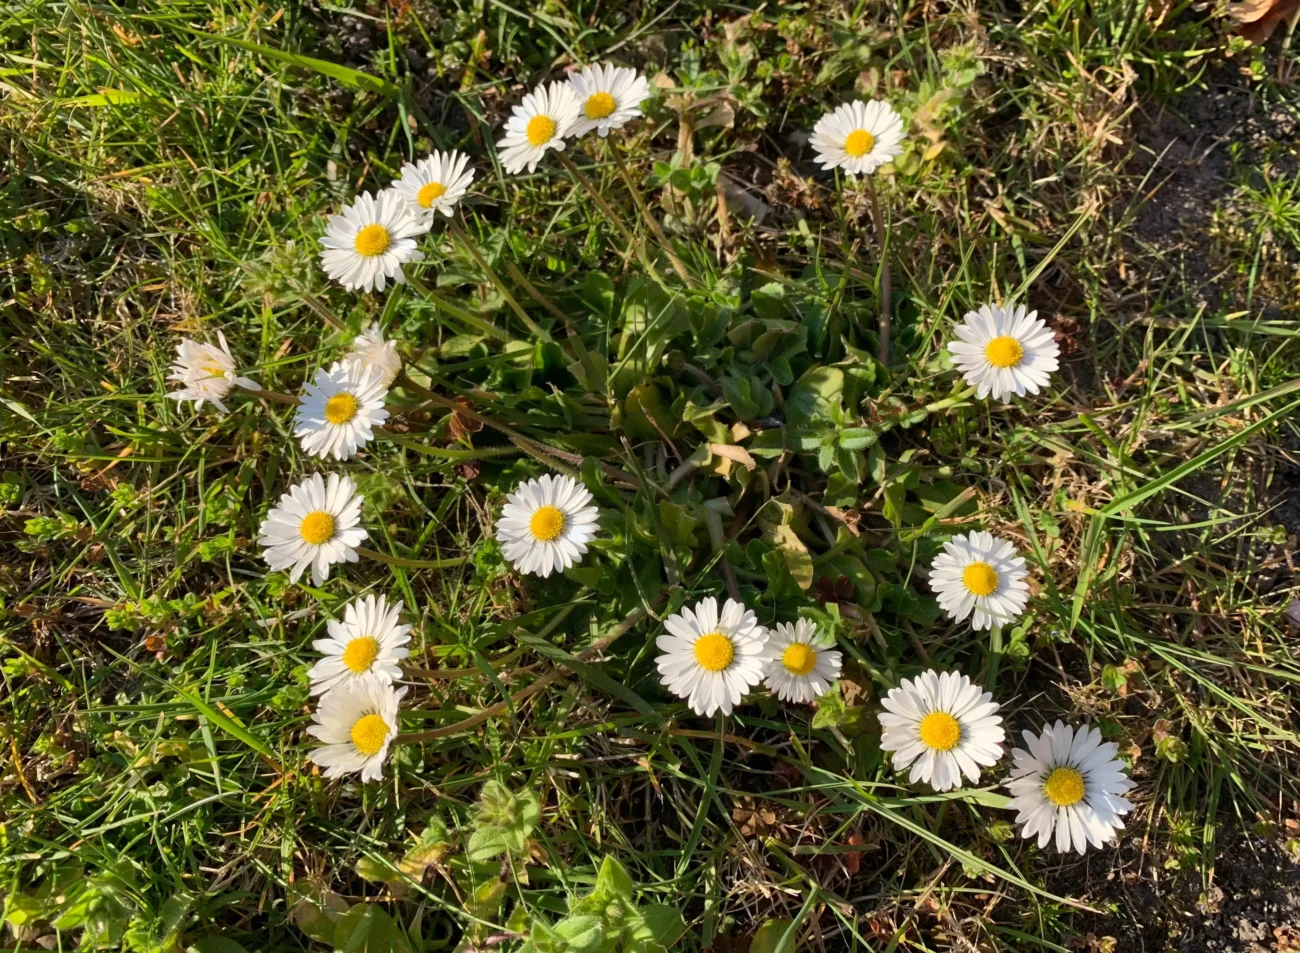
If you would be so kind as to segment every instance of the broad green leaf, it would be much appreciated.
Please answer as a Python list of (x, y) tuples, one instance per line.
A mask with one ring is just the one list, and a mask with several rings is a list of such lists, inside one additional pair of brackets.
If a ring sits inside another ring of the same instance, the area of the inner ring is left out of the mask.
[(357, 903), (336, 923), (333, 941), (336, 953), (412, 953), (403, 933), (387, 912), (374, 904)]
[(619, 899), (630, 902), (633, 898), (634, 885), (626, 869), (618, 860), (611, 856), (606, 856), (598, 873), (594, 891), (606, 900)]
[(750, 953), (792, 953), (796, 948), (797, 937), (793, 929), (794, 921), (787, 918), (766, 920), (755, 933), (750, 944)]

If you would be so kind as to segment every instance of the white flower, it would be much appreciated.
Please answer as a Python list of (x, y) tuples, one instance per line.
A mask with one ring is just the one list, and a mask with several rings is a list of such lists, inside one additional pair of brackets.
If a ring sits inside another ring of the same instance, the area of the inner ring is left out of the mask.
[(897, 112), (884, 101), (874, 100), (869, 102), (856, 101), (842, 104), (832, 112), (822, 116), (815, 125), (809, 142), (817, 153), (816, 159), (824, 169), (841, 168), (849, 174), (869, 174), (902, 153), (901, 144), (904, 137), (902, 121)]
[(389, 278), (401, 285), (405, 280), (401, 269), (402, 263), (423, 260), (424, 254), (416, 248), (415, 237), (427, 231), (427, 226), (412, 213), (404, 197), (388, 189), (376, 195), (364, 193), (337, 215), (330, 215), (325, 234), (320, 240), (324, 250), (319, 254), (326, 274), (348, 290), (383, 291)]
[(388, 391), (382, 384), (379, 371), (364, 369), (357, 361), (335, 362), (329, 370), (319, 368), (313, 382), (307, 384), (297, 412), (295, 433), (306, 453), (318, 457), (332, 456), (335, 460), (347, 460), (374, 438), (373, 427), (382, 424), (390, 415), (383, 405)]
[(360, 771), (362, 781), (380, 780), (390, 744), (398, 731), (397, 721), (399, 704), (408, 689), (397, 690), (388, 682), (371, 676), (342, 684), (326, 693), (321, 699), (307, 732), (324, 744), (310, 753), (311, 761), (325, 769), (325, 777), (332, 779)]
[(363, 367), (378, 371), (380, 375), (380, 381), (383, 387), (390, 387), (402, 369), (402, 362), (394, 342), (385, 340), (378, 323), (370, 323), (353, 342), (345, 359), (359, 362)]
[(618, 129), (641, 114), (640, 103), (650, 96), (649, 82), (634, 69), (617, 67), (605, 64), (585, 67), (580, 73), (570, 74), (569, 80), (580, 107), (577, 121), (571, 133), (576, 136), (581, 136), (595, 129), (601, 137), (606, 137), (611, 129)]
[(946, 791), (960, 786), (963, 772), (972, 784), (979, 780), (981, 766), (993, 766), (1001, 756), (1004, 733), (992, 695), (970, 681), (967, 676), (951, 672), (942, 674), (929, 669), (914, 680), (905, 679), (881, 701), (886, 711), (878, 716), (883, 729), (880, 745), (883, 750), (893, 752), (893, 767), (899, 771), (911, 764), (909, 782), (925, 781), (936, 791)]
[(531, 573), (546, 578), (554, 571), (562, 571), (581, 561), (597, 531), (598, 509), (592, 504), (593, 496), (582, 484), (570, 477), (547, 474), (538, 479), (527, 480), (508, 495), (496, 533), (504, 555), (514, 568), (525, 574)]
[(1088, 844), (1099, 847), (1113, 840), (1124, 825), (1119, 816), (1132, 810), (1133, 804), (1122, 796), (1135, 786), (1126, 775), (1123, 763), (1114, 758), (1118, 747), (1115, 743), (1102, 743), (1099, 729), (1073, 728), (1058, 720), (1054, 726), (1045, 726), (1040, 736), (1026, 730), (1023, 734), (1029, 750), (1013, 749), (1012, 777), (1005, 785), (1012, 795), (1007, 808), (1017, 810), (1016, 822), (1023, 824), (1022, 838), (1037, 836), (1040, 849), (1048, 845), (1054, 827), (1056, 849), (1063, 853), (1072, 849), (1084, 854)]
[(290, 569), (290, 580), (296, 583), (307, 566), (311, 565), (313, 584), (318, 586), (328, 579), (331, 564), (358, 561), (356, 549), (367, 537), (366, 530), (358, 526), (363, 498), (356, 493), (356, 485), (350, 477), (330, 474), (327, 482), (317, 473), (309, 478), (291, 488), (270, 511), (261, 526), (259, 543), (265, 547), (264, 558), (272, 570)]
[(580, 104), (571, 86), (563, 82), (552, 82), (548, 85), (539, 84), (533, 92), (526, 94), (521, 104), (515, 107), (504, 128), (504, 136), (496, 143), (501, 161), (507, 172), (515, 175), (526, 167), (530, 173), (534, 171), (547, 149), (564, 150), (566, 136), (571, 134), (573, 126), (579, 117)]
[(793, 625), (779, 623), (769, 633), (765, 674), (766, 684), (783, 701), (808, 703), (826, 692), (839, 677), (841, 668), (841, 653), (830, 648), (814, 623), (806, 619), (800, 619)]
[(657, 637), (656, 644), (661, 653), (656, 660), (663, 684), (678, 696), (687, 699), (691, 709), (700, 715), (710, 716), (719, 711), (728, 716), (750, 689), (762, 682), (768, 631), (757, 622), (755, 614), (738, 602), (728, 598), (719, 614), (716, 598), (707, 597), (694, 606), (668, 617), (664, 624), (668, 634)]
[(1014, 622), (1023, 612), (1029, 597), (1025, 559), (1017, 555), (1012, 544), (981, 530), (955, 537), (944, 544), (944, 551), (935, 557), (928, 580), (946, 614), (958, 622), (972, 616), (972, 628), (982, 630)]
[(167, 379), (181, 382), (181, 388), (166, 395), (179, 401), (194, 400), (197, 409), (201, 409), (204, 401), (210, 402), (224, 412), (228, 411), (222, 400), (235, 385), (253, 390), (260, 390), (259, 385), (251, 379), (234, 375), (236, 364), (222, 332), (218, 331), (218, 346), (186, 338), (177, 347), (177, 359), (170, 367), (171, 373)]
[(968, 312), (954, 331), (960, 340), (950, 342), (947, 347), (967, 383), (977, 386), (977, 398), (983, 399), (991, 394), (995, 400), (1006, 400), (1012, 395), (1038, 394), (1048, 383), (1052, 372), (1058, 369), (1059, 347), (1051, 331), (1042, 320), (1038, 320), (1036, 311), (1026, 313), (1025, 306), (984, 305), (977, 311)]
[(401, 177), (390, 187), (405, 199), (414, 214), (425, 221), (430, 220), (435, 212), (441, 212), (446, 216), (452, 216), (454, 208), (467, 191), (475, 175), (474, 170), (468, 167), (470, 156), (453, 150), (449, 152), (436, 151), (416, 163), (406, 163), (401, 170)]
[(404, 604), (400, 601), (390, 606), (384, 597), (371, 595), (346, 606), (344, 621), (331, 620), (327, 623), (329, 638), (312, 641), (313, 648), (325, 656), (308, 672), (312, 694), (319, 694), (343, 684), (369, 677), (391, 682), (401, 678), (402, 672), (399, 662), (409, 656), (410, 626), (397, 622)]

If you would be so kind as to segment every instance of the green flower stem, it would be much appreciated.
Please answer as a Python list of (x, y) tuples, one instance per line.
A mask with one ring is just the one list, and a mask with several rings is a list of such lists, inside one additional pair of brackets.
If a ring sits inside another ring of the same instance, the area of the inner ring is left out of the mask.
[(880, 306), (879, 332), (880, 344), (879, 356), (881, 364), (888, 370), (891, 326), (890, 304), (891, 286), (891, 276), (888, 255), (887, 233), (879, 200), (872, 176), (867, 174), (865, 181), (880, 254), (880, 277), (879, 284)]
[(250, 395), (293, 406), (299, 406), (302, 402), (299, 398), (289, 395), (260, 388), (249, 388), (242, 385), (235, 385), (238, 389)]
[(570, 317), (547, 298), (519, 269), (508, 257), (505, 261), (506, 270), (514, 281), (528, 293), (530, 297), (549, 311), (564, 324), (568, 338), (588, 378), (588, 382), (598, 394), (604, 395), (606, 382)]
[(364, 547), (355, 547), (355, 551), (360, 555), (396, 567), (415, 569), (440, 569), (451, 568), (464, 565), (470, 562), (472, 557), (468, 555), (435, 560), (421, 560), (392, 556)]
[(435, 306), (460, 322), (504, 343), (508, 343), (514, 340), (510, 335), (484, 320), (453, 304), (431, 290), (420, 278), (409, 272), (404, 275), (407, 282)]
[(640, 214), (656, 237), (668, 257), (674, 269), (687, 287), (693, 289), (695, 286), (682, 261), (674, 249), (668, 237), (649, 210), (642, 194), (634, 182), (618, 144), (607, 140), (611, 151), (614, 155), (619, 172)]
[(337, 330), (343, 331), (347, 330), (346, 324), (339, 318), (317, 297), (309, 293), (303, 292), (299, 296), (303, 303), (326, 322)]
[(633, 249), (637, 245), (635, 237), (623, 222), (621, 216), (614, 210), (600, 193), (592, 182), (562, 150), (554, 153), (565, 168), (585, 189), (613, 226), (617, 229), (627, 245), (628, 249)]
[(473, 240), (454, 218), (449, 223), (449, 228), (500, 292), (508, 304), (532, 334), (544, 341), (551, 341), (550, 334), (543, 329), (528, 315), (509, 290), (492, 269)]

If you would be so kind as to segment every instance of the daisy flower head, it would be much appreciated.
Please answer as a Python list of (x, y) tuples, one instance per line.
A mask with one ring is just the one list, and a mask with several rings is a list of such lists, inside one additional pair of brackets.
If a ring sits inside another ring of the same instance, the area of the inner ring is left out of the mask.
[(580, 107), (578, 117), (572, 131), (575, 136), (583, 136), (594, 129), (603, 138), (613, 129), (618, 129), (641, 114), (640, 104), (650, 96), (650, 87), (646, 78), (633, 69), (598, 63), (570, 75), (569, 80)]
[(655, 639), (660, 653), (656, 661), (664, 686), (686, 701), (696, 714), (708, 717), (719, 711), (728, 716), (751, 689), (762, 681), (766, 664), (766, 646), (768, 631), (758, 623), (754, 613), (735, 600), (727, 599), (720, 613), (715, 597), (707, 597), (694, 606), (669, 616), (664, 623), (667, 633)]
[(177, 359), (170, 367), (169, 381), (180, 381), (180, 389), (168, 393), (167, 397), (182, 401), (191, 400), (196, 402), (196, 410), (201, 408), (205, 401), (212, 403), (224, 413), (227, 409), (222, 400), (235, 385), (253, 390), (260, 389), (256, 381), (235, 375), (236, 362), (221, 331), (217, 331), (218, 344), (214, 345), (187, 338), (177, 345)]
[(1003, 305), (985, 305), (967, 314), (955, 330), (958, 340), (950, 342), (947, 347), (967, 383), (976, 386), (979, 400), (991, 395), (996, 400), (1006, 400), (1012, 395), (1038, 394), (1048, 383), (1052, 372), (1058, 369), (1059, 347), (1052, 332), (1042, 320), (1037, 319), (1037, 311), (1026, 312), (1025, 306)]
[(983, 531), (955, 537), (944, 544), (944, 551), (935, 557), (930, 573), (929, 582), (946, 614), (958, 622), (970, 617), (973, 629), (983, 630), (1013, 622), (1022, 614), (1029, 598), (1025, 560), (1017, 554), (1012, 544)]
[(816, 152), (816, 160), (825, 169), (841, 168), (848, 174), (869, 174), (902, 153), (901, 144), (904, 137), (902, 118), (887, 102), (877, 100), (867, 102), (857, 101), (842, 104), (833, 111), (822, 116), (815, 125), (810, 143)]
[(259, 544), (266, 547), (263, 557), (272, 571), (288, 569), (291, 581), (296, 583), (307, 567), (311, 567), (313, 584), (318, 586), (328, 579), (331, 566), (338, 562), (358, 562), (357, 548), (367, 537), (367, 531), (358, 525), (363, 497), (356, 492), (356, 485), (350, 477), (331, 473), (327, 481), (318, 473), (291, 487), (270, 511), (261, 526)]
[(356, 361), (336, 362), (330, 369), (319, 368), (314, 380), (306, 385), (301, 403), (297, 408), (295, 433), (306, 453), (318, 457), (332, 457), (336, 460), (347, 460), (374, 438), (373, 428), (387, 420), (389, 413), (383, 406), (387, 391), (381, 381), (381, 372), (364, 368)]
[(312, 648), (326, 656), (312, 667), (308, 674), (311, 682), (311, 694), (321, 694), (338, 686), (364, 678), (377, 678), (388, 683), (401, 678), (402, 672), (399, 662), (409, 656), (410, 625), (398, 624), (403, 602), (390, 605), (384, 596), (371, 595), (347, 605), (343, 621), (329, 620), (327, 624), (329, 638), (312, 641)]
[(525, 168), (532, 173), (548, 149), (564, 150), (565, 142), (579, 116), (580, 104), (572, 86), (565, 82), (554, 81), (548, 84), (540, 84), (515, 107), (504, 128), (504, 135), (497, 143), (501, 161), (507, 172), (517, 174)]
[(382, 387), (390, 387), (402, 369), (402, 362), (394, 342), (385, 339), (378, 323), (370, 323), (353, 342), (345, 360), (357, 361), (364, 368), (378, 371)]
[(310, 752), (311, 761), (325, 770), (325, 778), (336, 779), (360, 771), (362, 781), (382, 780), (382, 768), (392, 741), (398, 731), (397, 719), (400, 702), (408, 689), (396, 689), (386, 680), (367, 677), (342, 684), (324, 694), (313, 716), (313, 724), (308, 727), (307, 732), (324, 744)]
[(765, 677), (766, 684), (783, 702), (812, 703), (817, 696), (823, 695), (840, 676), (842, 654), (832, 649), (815, 624), (807, 619), (800, 619), (793, 625), (779, 623), (769, 631)]
[(402, 168), (400, 178), (390, 187), (404, 197), (413, 213), (426, 222), (437, 212), (449, 217), (472, 183), (475, 173), (469, 166), (470, 157), (456, 150), (448, 152), (436, 151), (415, 163), (406, 163)]
[(979, 780), (980, 766), (991, 767), (1001, 757), (1004, 732), (992, 695), (970, 681), (968, 676), (927, 670), (913, 680), (904, 679), (881, 700), (885, 711), (878, 716), (882, 726), (881, 749), (893, 752), (893, 767), (899, 771), (911, 764), (909, 782), (923, 781), (939, 792), (959, 787), (963, 773), (972, 784)]
[(322, 265), (327, 275), (348, 290), (383, 291), (389, 278), (399, 285), (405, 281), (401, 267), (403, 263), (422, 260), (424, 255), (416, 246), (415, 238), (428, 230), (428, 226), (413, 214), (403, 196), (390, 189), (376, 194), (367, 192), (359, 196), (339, 214), (329, 216), (320, 254)]
[(1123, 796), (1135, 786), (1125, 773), (1124, 764), (1115, 758), (1117, 743), (1102, 743), (1098, 728), (1073, 728), (1058, 720), (1054, 726), (1045, 726), (1040, 735), (1025, 730), (1023, 735), (1029, 750), (1013, 749), (1012, 775), (1005, 785), (1012, 795), (1007, 808), (1017, 810), (1016, 822), (1023, 825), (1022, 838), (1038, 837), (1038, 847), (1045, 848), (1055, 831), (1055, 848), (1063, 854), (1072, 848), (1082, 855), (1090, 843), (1097, 848), (1115, 839), (1118, 830), (1125, 826), (1119, 816), (1130, 812), (1134, 805)]
[(497, 527), (496, 535), (505, 557), (516, 570), (547, 578), (553, 572), (561, 572), (581, 561), (598, 529), (598, 510), (589, 491), (572, 477), (547, 474), (539, 478), (526, 481), (509, 494)]

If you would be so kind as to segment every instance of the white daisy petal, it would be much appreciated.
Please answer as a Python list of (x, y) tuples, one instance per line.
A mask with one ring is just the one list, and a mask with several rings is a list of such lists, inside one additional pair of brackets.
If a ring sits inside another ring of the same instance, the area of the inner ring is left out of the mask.
[(1037, 313), (1009, 305), (1003, 306), (984, 305), (979, 311), (967, 313), (955, 332), (959, 340), (948, 343), (948, 349), (967, 383), (976, 387), (977, 396), (981, 399), (991, 395), (995, 400), (1006, 400), (1012, 395), (1038, 394), (1049, 382), (1051, 372), (1058, 370), (1059, 347), (1045, 323), (1036, 318)]
[(824, 115), (817, 121), (809, 141), (816, 153), (816, 160), (825, 169), (839, 168), (852, 175), (869, 174), (902, 153), (901, 143), (905, 137), (901, 117), (888, 104), (881, 101), (843, 103), (832, 112)]
[(393, 739), (398, 732), (398, 709), (407, 689), (396, 690), (388, 681), (371, 676), (342, 683), (326, 692), (321, 699), (307, 732), (325, 744), (310, 752), (311, 761), (325, 769), (325, 776), (332, 779), (360, 771), (363, 781), (382, 779), (382, 767)]
[(180, 388), (166, 395), (179, 401), (194, 401), (196, 410), (201, 409), (205, 401), (211, 403), (223, 412), (227, 410), (222, 400), (235, 385), (255, 390), (260, 388), (254, 380), (235, 375), (236, 363), (223, 335), (219, 330), (217, 345), (186, 338), (177, 346), (177, 359), (169, 368), (171, 372), (167, 380), (180, 382)]
[(321, 694), (342, 684), (369, 677), (391, 682), (401, 677), (400, 661), (408, 657), (411, 625), (397, 624), (403, 603), (389, 604), (383, 596), (370, 595), (347, 606), (343, 623), (330, 620), (329, 628), (333, 639), (316, 641), (312, 646), (325, 655), (308, 673), (311, 683), (311, 694)]
[(290, 569), (290, 581), (297, 582), (307, 568), (312, 566), (314, 585), (321, 585), (328, 577), (330, 565), (342, 561), (357, 562), (355, 547), (366, 538), (366, 531), (358, 526), (361, 498), (356, 492), (356, 485), (350, 477), (331, 473), (327, 483), (318, 473), (291, 488), (270, 511), (260, 527), (259, 544), (265, 547), (263, 556), (272, 570)]
[(353, 342), (345, 360), (358, 362), (362, 368), (376, 372), (383, 387), (389, 388), (402, 369), (402, 362), (394, 343), (385, 339), (379, 325), (371, 322)]
[(381, 372), (364, 368), (358, 361), (335, 363), (329, 370), (319, 369), (314, 381), (306, 385), (297, 413), (295, 434), (299, 439), (304, 451), (313, 456), (347, 460), (374, 438), (374, 427), (387, 420), (389, 414), (383, 405), (388, 392), (381, 382)]
[(671, 634), (657, 638), (656, 644), (660, 651), (656, 664), (665, 687), (687, 701), (694, 712), (709, 717), (719, 711), (728, 716), (749, 691), (763, 680), (767, 659), (768, 630), (759, 624), (754, 613), (729, 598), (719, 614), (716, 598), (707, 597), (692, 608), (685, 608), (665, 619), (665, 629)]
[(580, 103), (571, 85), (565, 82), (553, 82), (537, 87), (516, 106), (505, 125), (503, 137), (496, 144), (503, 167), (511, 174), (517, 174), (526, 168), (530, 173), (534, 171), (548, 149), (564, 150), (566, 137), (572, 134), (580, 113)]
[(580, 561), (587, 551), (589, 542), (594, 536), (599, 512), (586, 488), (571, 477), (547, 474), (522, 484), (509, 494), (496, 528), (496, 535), (505, 557), (518, 571), (547, 577), (554, 571), (563, 572)]
[(339, 216), (330, 216), (321, 244), (325, 250), (320, 253), (322, 266), (328, 276), (349, 290), (383, 291), (388, 278), (403, 284), (402, 263), (423, 260), (423, 254), (410, 239), (427, 231), (428, 226), (413, 214), (405, 197), (390, 188), (377, 194), (363, 193)]
[(806, 619), (800, 619), (793, 625), (779, 623), (769, 633), (769, 637), (763, 647), (764, 668), (767, 687), (783, 701), (809, 704), (830, 688), (829, 683), (838, 679), (842, 662), (841, 653), (830, 648), (814, 623)]
[(1029, 598), (1028, 573), (1022, 558), (1008, 558), (1003, 547), (1009, 545), (987, 533), (977, 531), (965, 536), (956, 537), (944, 544), (944, 550), (935, 557), (928, 580), (947, 616), (958, 622), (970, 617), (972, 626), (977, 630), (1009, 625), (1022, 615)]
[(646, 78), (633, 69), (599, 64), (585, 68), (579, 73), (570, 74), (568, 82), (572, 88), (579, 107), (577, 118), (572, 129), (572, 135), (581, 137), (594, 129), (602, 138), (642, 114), (639, 104), (650, 97), (650, 87)]
[(418, 162), (404, 164), (400, 177), (391, 188), (405, 199), (411, 212), (422, 222), (430, 223), (438, 211), (449, 218), (472, 184), (475, 173), (469, 166), (469, 157), (453, 149), (449, 152), (436, 151)]

